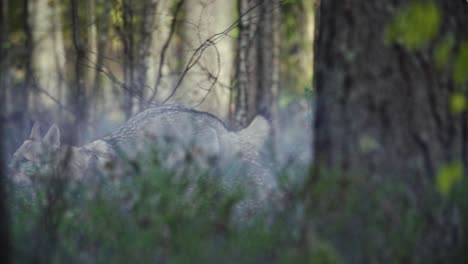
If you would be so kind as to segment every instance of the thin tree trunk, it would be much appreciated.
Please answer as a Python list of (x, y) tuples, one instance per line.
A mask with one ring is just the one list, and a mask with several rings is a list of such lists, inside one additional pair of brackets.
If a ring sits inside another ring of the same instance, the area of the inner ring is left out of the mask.
[(258, 50), (257, 46), (258, 44), (257, 40), (258, 18), (260, 13), (258, 5), (259, 1), (257, 0), (238, 0), (238, 10), (240, 18), (239, 27), (239, 33), (237, 57), (236, 82), (237, 93), (235, 110), (234, 115), (234, 119), (235, 127), (245, 127), (255, 115), (257, 110), (256, 103), (258, 79), (258, 61), (256, 60)]
[[(5, 163), (4, 138), (4, 128), (3, 126), (4, 122), (0, 122), (0, 259), (2, 259), (2, 263), (8, 264), (12, 262), (12, 254), (11, 256), (12, 248), (10, 243), (9, 220), (9, 215), (6, 201), (5, 180), (7, 175)], [(7, 86), (7, 71), (8, 65), (6, 64), (7, 60), (7, 49), (6, 45), (2, 45), (0, 48), (0, 115), (4, 118), (6, 107), (6, 102), (5, 98)], [(8, 0), (2, 0), (0, 4), (0, 43), (4, 44), (8, 41)]]
[(85, 136), (88, 118), (87, 114), (88, 110), (87, 99), (87, 94), (85, 84), (85, 74), (84, 69), (86, 54), (80, 35), (81, 30), (79, 17), (78, 14), (78, 4), (77, 0), (70, 0), (71, 6), (72, 33), (74, 53), (75, 54), (74, 69), (74, 80), (72, 90), (70, 94), (70, 104), (72, 107), (75, 117), (75, 122), (78, 128), (72, 136), (78, 143)]
[(18, 99), (18, 103), (17, 105), (21, 106), (20, 113), (20, 131), (25, 131), (26, 125), (26, 116), (28, 115), (29, 107), (29, 95), (33, 85), (33, 70), (32, 66), (33, 38), (32, 30), (30, 24), (29, 18), (30, 2), (29, 0), (23, 0), (23, 30), (25, 34), (24, 52), (25, 50), (24, 59), (25, 75), (23, 85), (22, 85)]
[(137, 55), (138, 60), (136, 69), (136, 80), (137, 90), (139, 101), (139, 110), (142, 111), (146, 106), (146, 101), (147, 87), (149, 87), (147, 80), (147, 74), (148, 76), (150, 58), (152, 50), (151, 51), (153, 40), (153, 33), (155, 30), (154, 24), (155, 22), (155, 14), (157, 9), (157, 5), (158, 1), (152, 0), (144, 0), (140, 8), (140, 14), (142, 18), (141, 24), (139, 26), (139, 40), (135, 52)]
[(270, 119), (272, 127), (272, 150), (275, 155), (278, 142), (279, 128), (278, 103), (279, 81), (279, 72), (280, 28), (280, 4), (279, 0), (263, 1), (260, 7), (260, 26), (258, 32), (258, 66), (259, 73), (258, 86), (258, 90), (256, 100), (256, 112), (266, 116)]
[(123, 110), (127, 119), (131, 117), (133, 113), (133, 107), (134, 98), (136, 93), (135, 80), (135, 70), (134, 35), (133, 18), (134, 14), (133, 5), (127, 0), (123, 0), (121, 8), (123, 24), (119, 31), (119, 35), (123, 45), (124, 58), (123, 61), (124, 81), (125, 87), (123, 102)]
[(87, 63), (90, 67), (87, 68), (86, 77), (86, 86), (93, 90), (95, 90), (93, 86), (96, 82), (96, 80), (98, 73), (96, 70), (98, 53), (97, 54), (98, 46), (98, 42), (96, 14), (96, 0), (88, 0), (86, 4), (89, 11), (86, 16), (87, 32), (87, 46), (86, 48), (87, 52), (86, 57), (87, 55)]
[(245, 127), (252, 119), (257, 114), (261, 114), (267, 117), (271, 121), (272, 129), (272, 147), (273, 155), (276, 151), (276, 147), (278, 142), (279, 128), (278, 104), (279, 80), (279, 70), (280, 65), (279, 61), (280, 41), (280, 1), (276, 0), (269, 1), (255, 0), (239, 0), (238, 5), (239, 13), (241, 17), (239, 28), (239, 34), (237, 80), (237, 91), (235, 121), (237, 127)]
[(105, 93), (101, 76), (101, 72), (104, 66), (104, 59), (106, 55), (109, 35), (110, 25), (110, 14), (112, 6), (110, 1), (105, 0), (103, 3), (103, 8), (104, 10), (96, 21), (97, 39), (96, 62), (96, 67), (95, 71), (93, 88), (91, 97), (93, 101), (92, 106), (93, 112), (95, 117), (99, 115), (100, 112), (104, 110), (103, 107), (100, 107), (101, 103), (104, 104), (105, 100)]
[[(63, 33), (62, 14), (61, 1), (51, 0), (49, 4), (52, 11), (52, 19), (51, 30), (50, 35), (52, 35), (52, 44), (54, 56), (54, 67), (53, 69), (55, 76), (51, 76), (56, 79), (53, 84), (57, 90), (55, 94), (58, 101), (62, 102), (66, 102), (66, 77), (65, 54), (64, 40)], [(60, 106), (57, 107), (60, 109)]]
[(171, 55), (174, 58), (178, 58), (175, 54), (170, 54), (175, 52), (176, 48), (171, 46), (171, 43), (177, 35), (177, 27), (179, 23), (179, 16), (183, 9), (184, 0), (179, 0), (176, 4), (175, 10), (171, 13), (171, 0), (159, 0), (157, 3), (157, 11), (154, 20), (155, 21), (153, 33), (152, 50), (149, 60), (149, 67), (147, 79), (149, 80), (149, 83), (154, 83), (153, 90), (148, 99), (149, 103), (160, 101), (169, 92), (168, 88), (173, 86), (171, 79), (171, 77), (167, 78), (163, 75), (167, 74), (170, 62)]

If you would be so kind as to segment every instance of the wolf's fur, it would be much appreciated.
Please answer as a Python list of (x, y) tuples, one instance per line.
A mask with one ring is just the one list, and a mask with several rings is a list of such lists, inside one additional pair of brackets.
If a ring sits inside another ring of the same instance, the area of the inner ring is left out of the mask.
[(133, 117), (115, 131), (108, 136), (80, 147), (68, 146), (62, 146), (60, 140), (60, 131), (58, 127), (53, 125), (44, 137), (40, 136), (38, 126), (33, 127), (30, 138), (16, 151), (10, 164), (13, 174), (13, 180), (20, 182), (29, 182), (40, 177), (55, 174), (74, 179), (84, 178), (93, 168), (97, 167), (103, 170), (109, 162), (120, 163), (126, 160), (137, 159), (149, 151), (157, 153), (162, 164), (173, 168), (185, 165), (189, 161), (202, 168), (207, 169), (237, 160), (252, 162), (258, 155), (260, 149), (267, 139), (269, 132), (268, 122), (258, 115), (247, 128), (239, 131), (231, 131), (227, 129), (223, 122), (211, 114), (175, 106), (150, 108)]

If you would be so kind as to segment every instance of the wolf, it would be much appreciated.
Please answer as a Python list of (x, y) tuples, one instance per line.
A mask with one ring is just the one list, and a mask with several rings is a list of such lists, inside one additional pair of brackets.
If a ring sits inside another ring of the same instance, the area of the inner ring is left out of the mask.
[[(227, 186), (243, 182), (260, 190), (258, 199), (268, 199), (268, 192), (276, 186), (274, 177), (261, 163), (260, 153), (269, 136), (270, 128), (268, 121), (261, 116), (257, 116), (246, 128), (236, 131), (231, 130), (219, 119), (211, 114), (178, 106), (163, 106), (148, 109), (133, 117), (113, 132), (106, 136), (79, 147), (62, 145), (60, 137), (60, 129), (55, 124), (51, 126), (46, 134), (42, 138), (38, 124), (33, 125), (30, 136), (18, 149), (14, 154), (9, 165), (13, 181), (22, 184), (30, 184), (44, 179), (53, 175), (58, 175), (74, 180), (84, 179), (93, 175), (98, 171), (106, 174), (127, 173), (123, 170), (111, 170), (109, 164), (124, 164), (130, 161), (141, 160), (150, 155), (156, 155), (161, 165), (174, 170), (191, 164), (202, 169), (216, 169), (216, 173), (225, 174), (225, 181)], [(241, 173), (228, 173), (234, 163), (248, 170)]]

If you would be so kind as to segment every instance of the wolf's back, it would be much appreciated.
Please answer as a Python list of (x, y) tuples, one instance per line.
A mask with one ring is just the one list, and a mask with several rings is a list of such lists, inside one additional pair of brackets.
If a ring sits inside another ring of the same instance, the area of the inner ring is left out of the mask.
[(150, 108), (131, 118), (114, 132), (103, 140), (117, 149), (132, 153), (141, 151), (142, 149), (154, 147), (160, 149), (181, 147), (190, 150), (198, 151), (200, 155), (204, 154), (211, 156), (230, 158), (241, 155), (258, 152), (268, 138), (269, 130), (269, 124), (263, 117), (257, 116), (248, 127), (239, 131), (230, 131), (222, 121), (213, 115), (208, 113), (185, 108), (178, 106), (163, 106), (165, 107)]
[(154, 150), (159, 157), (162, 165), (177, 169), (188, 166), (188, 159), (203, 169), (213, 170), (222, 177), (225, 188), (234, 188), (238, 186), (245, 186), (253, 190), (254, 195), (243, 201), (242, 205), (247, 208), (254, 209), (268, 202), (270, 194), (277, 189), (276, 180), (266, 163), (259, 154), (263, 145), (268, 139), (270, 127), (267, 121), (259, 115), (245, 128), (238, 131), (232, 131), (220, 120), (211, 114), (176, 106), (167, 106), (149, 109), (135, 116), (103, 140), (108, 145), (119, 152), (131, 157), (146, 150)]

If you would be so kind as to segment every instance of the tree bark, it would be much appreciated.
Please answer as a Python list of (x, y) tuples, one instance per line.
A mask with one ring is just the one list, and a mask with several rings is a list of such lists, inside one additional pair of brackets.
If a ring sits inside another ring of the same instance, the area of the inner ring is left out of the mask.
[(139, 104), (139, 110), (141, 111), (146, 108), (146, 99), (148, 91), (147, 87), (150, 87), (147, 77), (150, 66), (149, 66), (151, 54), (151, 50), (153, 41), (153, 33), (155, 30), (154, 23), (155, 25), (155, 14), (157, 9), (158, 1), (154, 0), (146, 0), (141, 4), (140, 11), (140, 15), (142, 16), (142, 20), (139, 26), (139, 30), (140, 32), (139, 37), (138, 46), (136, 51), (138, 60), (136, 72), (137, 74), (136, 80), (138, 88), (137, 91), (140, 99)]
[[(180, 24), (179, 17), (183, 10), (184, 0), (180, 0), (175, 3), (175, 9), (171, 7), (173, 4), (171, 0), (159, 0), (157, 3), (157, 11), (154, 18), (154, 24), (152, 50), (153, 51), (149, 57), (149, 67), (147, 79), (149, 80), (149, 83), (154, 83), (150, 96), (148, 98), (148, 102), (151, 103), (160, 101), (167, 97), (170, 92), (170, 87), (173, 87), (175, 79), (170, 76), (164, 76), (171, 72), (169, 72), (171, 64), (170, 58), (179, 58), (175, 53), (177, 48), (170, 44), (176, 39), (178, 25)], [(175, 64), (180, 64), (176, 59)]]
[[(318, 24), (318, 37), (315, 48), (315, 85), (317, 91), (315, 161), (315, 166), (355, 173), (409, 178), (424, 184), (434, 178), (440, 166), (452, 161), (461, 160), (466, 161), (467, 141), (467, 134), (462, 125), (466, 121), (465, 117), (452, 113), (449, 106), (450, 97), (455, 89), (451, 75), (437, 71), (432, 60), (432, 46), (411, 52), (399, 45), (385, 43), (383, 32), (394, 16), (394, 9), (406, 1), (380, 2), (356, 1), (352, 4), (334, 1), (321, 1)], [(465, 2), (460, 0), (440, 4), (443, 15), (443, 26), (458, 36), (465, 36), (468, 29), (468, 7)]]
[(271, 122), (272, 127), (273, 151), (274, 153), (278, 140), (279, 130), (278, 101), (279, 83), (280, 27), (280, 1), (276, 0), (269, 1), (255, 0), (239, 0), (238, 4), (238, 8), (240, 16), (239, 31), (237, 74), (237, 88), (236, 107), (234, 118), (237, 127), (245, 127), (252, 119), (257, 114), (261, 114), (267, 117)]
[[(125, 94), (123, 105), (123, 109), (127, 118), (131, 117), (135, 110), (142, 110), (146, 105), (146, 91), (149, 86), (147, 82), (147, 77), (151, 52), (153, 31), (154, 31), (154, 14), (158, 3), (153, 0), (146, 0), (136, 4), (128, 0), (124, 0), (121, 5), (121, 11), (123, 23), (121, 27), (117, 27), (120, 39), (123, 45), (124, 58), (123, 67), (124, 74)], [(136, 19), (141, 15), (141, 20)], [(135, 102), (138, 102), (137, 108)]]
[[(9, 237), (9, 224), (8, 209), (6, 204), (5, 181), (7, 175), (6, 172), (5, 160), (4, 143), (5, 138), (3, 134), (4, 131), (3, 120), (0, 124), (0, 258), (2, 262), (8, 264), (12, 262), (12, 258), (11, 254), (12, 250)], [(6, 59), (8, 50), (6, 45), (8, 38), (8, 0), (2, 0), (0, 4), (0, 43), (4, 44), (0, 48), (0, 114), (4, 117), (6, 108), (5, 92), (7, 88), (7, 83), (6, 78), (8, 65), (6, 63)]]
[(92, 85), (92, 90), (91, 94), (92, 102), (92, 110), (91, 110), (94, 114), (95, 119), (93, 121), (98, 123), (99, 115), (105, 110), (106, 98), (106, 92), (104, 89), (102, 74), (101, 72), (104, 68), (104, 64), (108, 46), (109, 33), (110, 29), (110, 15), (112, 6), (110, 1), (100, 1), (94, 4), (101, 4), (103, 9), (102, 13), (99, 13), (99, 18), (96, 18), (95, 24), (97, 41), (96, 46), (96, 61), (94, 77), (94, 81)]
[[(86, 6), (89, 11), (86, 16), (87, 32), (87, 41), (86, 45), (87, 57), (87, 63), (90, 67), (87, 68), (86, 77), (86, 86), (90, 88), (93, 92), (95, 88), (94, 85), (98, 76), (99, 72), (95, 69), (98, 67), (98, 37), (96, 17), (96, 0), (87, 0)], [(95, 99), (91, 98), (93, 100)]]
[(278, 142), (279, 129), (278, 100), (279, 85), (280, 49), (280, 0), (263, 1), (260, 7), (260, 24), (258, 40), (258, 57), (259, 69), (258, 90), (256, 100), (257, 107), (256, 112), (264, 115), (270, 120), (272, 129), (272, 150), (275, 155)]
[(19, 127), (20, 131), (24, 131), (26, 127), (26, 117), (28, 113), (29, 109), (29, 95), (33, 85), (33, 69), (32, 64), (33, 42), (33, 37), (32, 30), (30, 25), (29, 16), (30, 0), (23, 0), (23, 30), (25, 34), (24, 53), (24, 68), (25, 74), (23, 84), (21, 87), (19, 95), (17, 96), (17, 100), (16, 105), (21, 106), (20, 112), (19, 119), (20, 126)]
[(252, 0), (238, 0), (238, 12), (240, 17), (239, 26), (239, 34), (237, 56), (236, 82), (237, 94), (235, 101), (234, 123), (236, 127), (243, 127), (247, 126), (249, 122), (256, 115), (256, 100), (258, 79), (258, 63), (256, 55), (258, 51), (256, 47), (258, 43), (255, 41), (258, 24), (259, 10), (258, 5), (258, 1)]
[(123, 45), (124, 58), (123, 62), (124, 80), (125, 88), (123, 102), (123, 110), (125, 114), (127, 119), (131, 117), (133, 113), (133, 103), (135, 95), (135, 75), (134, 77), (135, 69), (135, 62), (133, 30), (133, 6), (127, 1), (122, 1), (122, 16), (123, 24), (119, 34)]
[(71, 13), (72, 37), (74, 53), (74, 77), (72, 87), (70, 94), (69, 103), (72, 107), (75, 122), (77, 129), (71, 136), (77, 145), (86, 135), (88, 122), (88, 108), (87, 99), (88, 95), (86, 87), (85, 74), (85, 70), (84, 66), (87, 65), (86, 58), (86, 52), (81, 34), (82, 33), (78, 11), (79, 6), (77, 0), (70, 0), (71, 7), (70, 11)]

